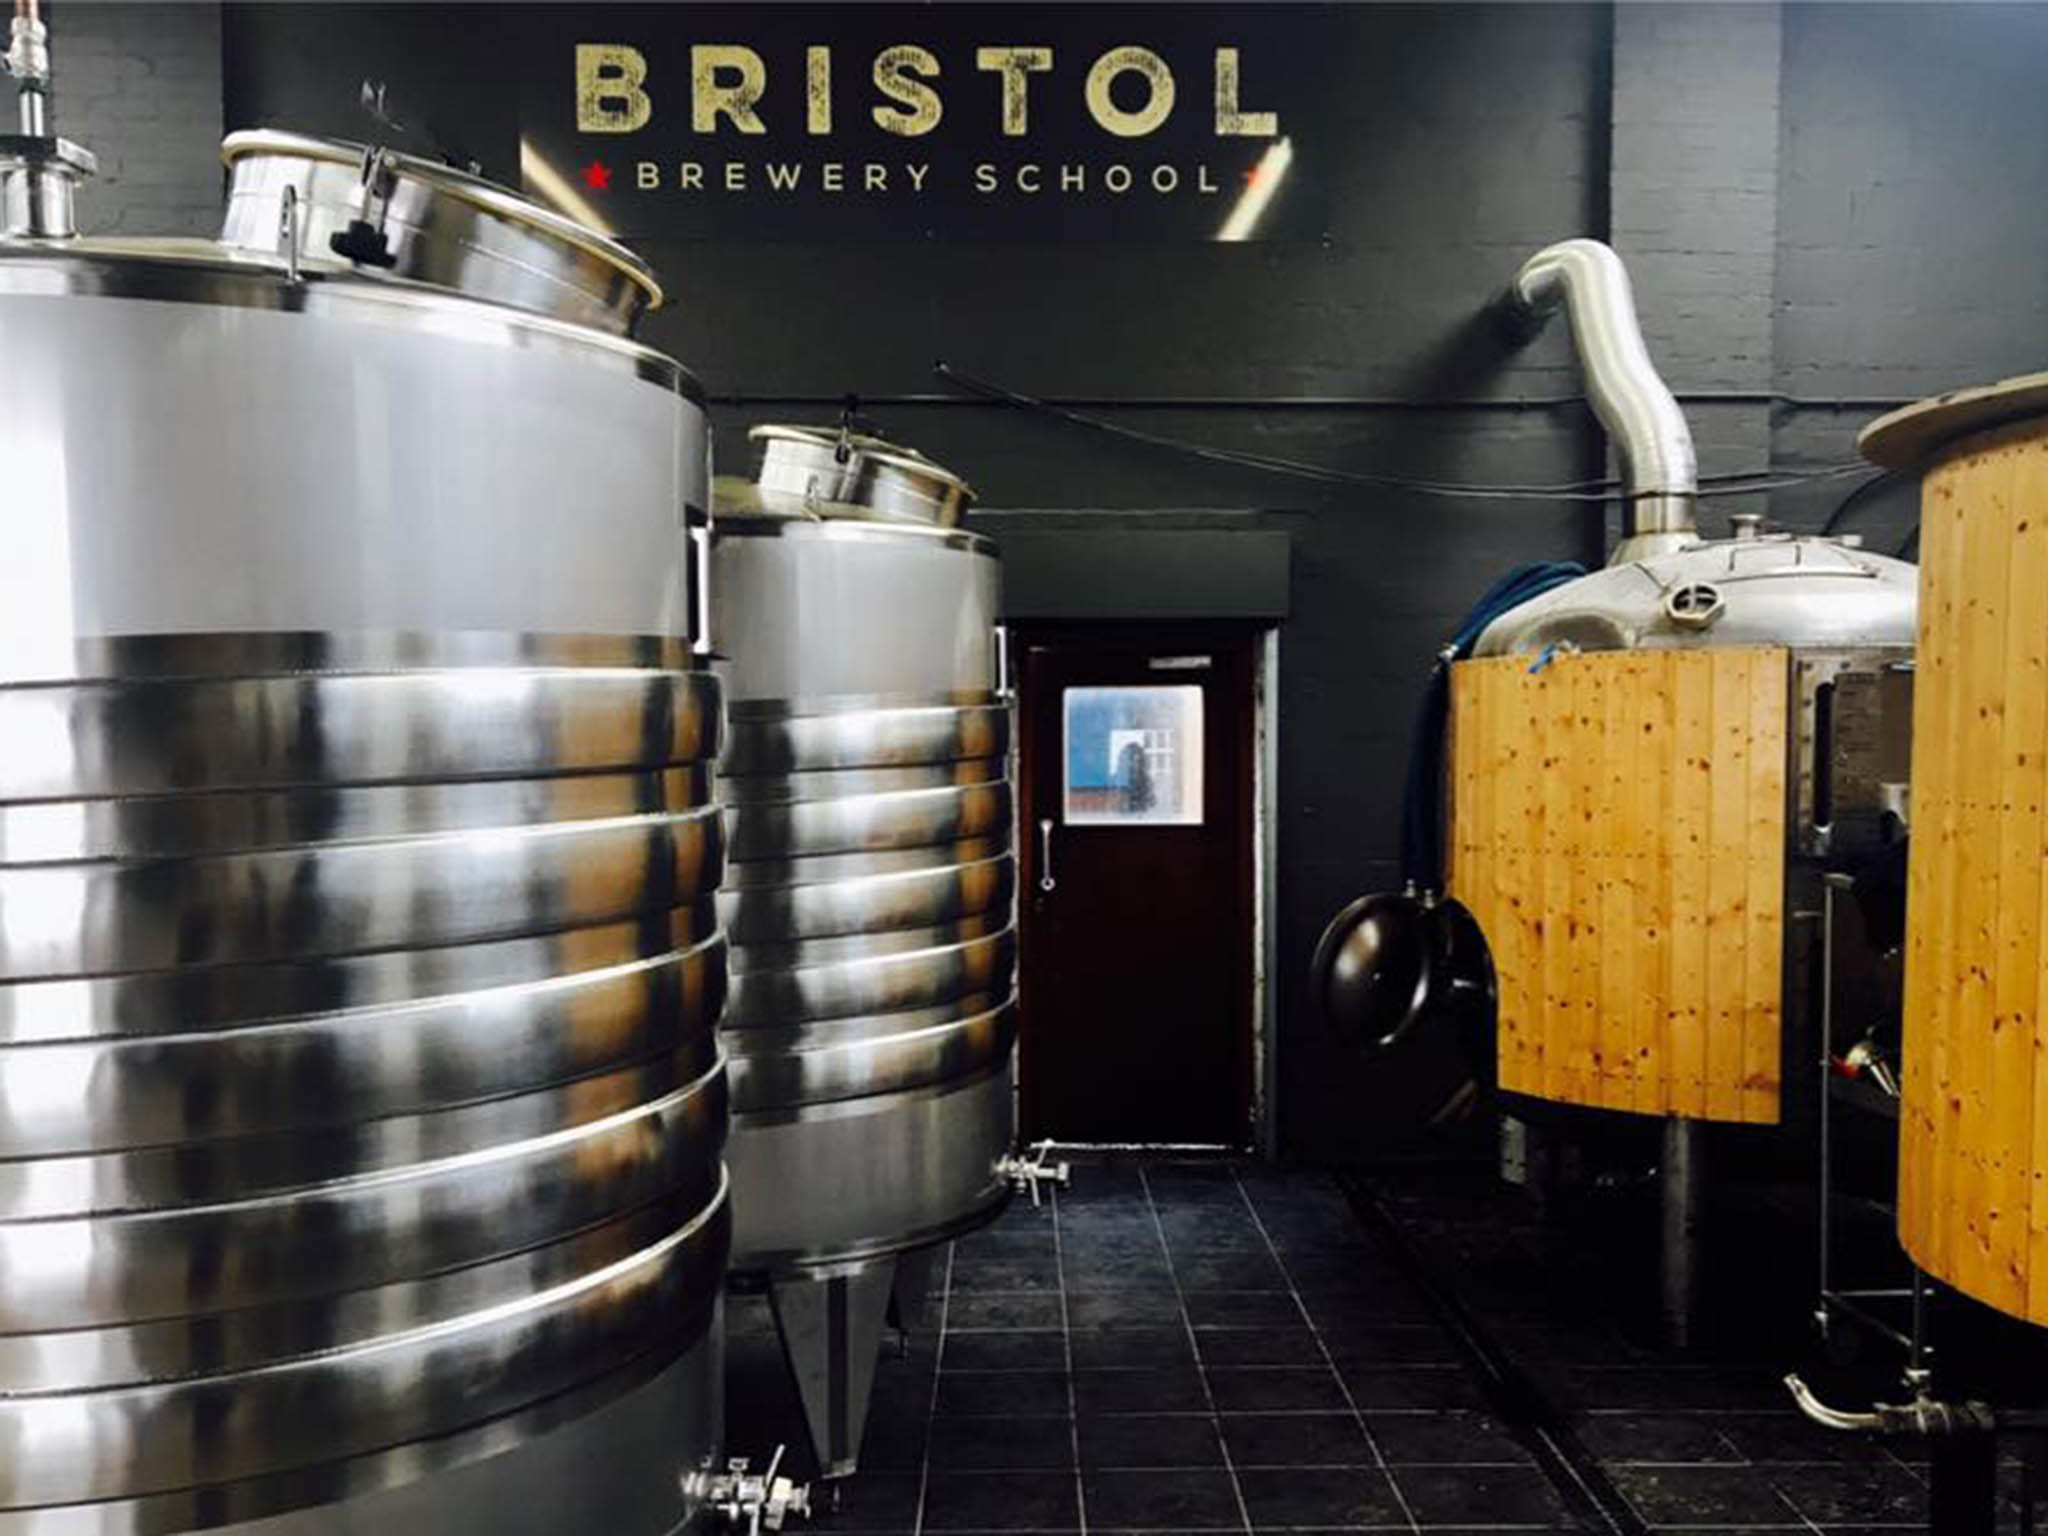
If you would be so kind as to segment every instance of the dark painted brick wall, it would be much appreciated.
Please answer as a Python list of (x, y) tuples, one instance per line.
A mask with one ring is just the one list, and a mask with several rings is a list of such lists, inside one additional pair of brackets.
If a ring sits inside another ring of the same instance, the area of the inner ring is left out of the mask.
[[(1786, 8), (1776, 371), (1780, 390), (1818, 396), (1916, 396), (2048, 367), (2048, 8), (2036, 5), (1882, 5), (1797, 5)], [(1854, 435), (1873, 411), (1779, 413), (1773, 453), (1787, 464), (1835, 462), (1853, 455)], [(1892, 549), (1911, 525), (1918, 501), (1909, 485), (1875, 501), (1849, 525)], [(1777, 516), (1809, 527), (1824, 515), (1833, 497), (1804, 492), (1778, 497)]]

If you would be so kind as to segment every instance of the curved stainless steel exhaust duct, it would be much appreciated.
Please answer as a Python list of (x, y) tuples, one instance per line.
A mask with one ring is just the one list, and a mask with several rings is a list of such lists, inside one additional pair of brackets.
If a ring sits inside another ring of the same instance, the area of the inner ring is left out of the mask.
[(1524, 263), (1501, 303), (1520, 341), (1531, 339), (1560, 307), (1567, 311), (1592, 406), (1616, 446), (1621, 462), (1627, 508), (1624, 537), (1610, 559), (1615, 564), (1669, 551), (1696, 538), (1697, 465), (1691, 433), (1676, 400), (1655, 370), (1643, 341), (1627, 272), (1617, 254), (1603, 242), (1579, 237), (1546, 247)]

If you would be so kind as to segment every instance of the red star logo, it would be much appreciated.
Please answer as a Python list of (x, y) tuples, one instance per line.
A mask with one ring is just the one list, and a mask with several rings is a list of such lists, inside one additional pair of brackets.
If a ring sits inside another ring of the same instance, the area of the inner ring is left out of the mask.
[(599, 161), (594, 160), (581, 169), (580, 174), (581, 179), (586, 188), (596, 191), (604, 191), (609, 189), (613, 173), (609, 167)]

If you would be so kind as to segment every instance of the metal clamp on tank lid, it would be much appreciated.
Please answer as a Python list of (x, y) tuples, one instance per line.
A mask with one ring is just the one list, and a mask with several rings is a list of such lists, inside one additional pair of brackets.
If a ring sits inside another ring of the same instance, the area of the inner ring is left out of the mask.
[(834, 518), (920, 524), (935, 527), (957, 527), (975, 496), (962, 478), (913, 450), (855, 429), (856, 420), (850, 411), (841, 424), (831, 427), (767, 424), (752, 428), (749, 439), (762, 446), (760, 463), (752, 487), (731, 488), (721, 511), (729, 514), (818, 519)]
[(300, 203), (298, 259), (306, 269), (362, 274), (366, 269), (617, 335), (629, 335), (643, 313), (662, 304), (663, 292), (647, 265), (600, 229), (589, 227), (463, 169), (381, 147), (265, 129), (237, 132), (223, 140), (222, 157), (230, 170), (228, 205), (220, 238), (226, 245), (269, 255), (277, 252), (281, 202), (288, 187)]

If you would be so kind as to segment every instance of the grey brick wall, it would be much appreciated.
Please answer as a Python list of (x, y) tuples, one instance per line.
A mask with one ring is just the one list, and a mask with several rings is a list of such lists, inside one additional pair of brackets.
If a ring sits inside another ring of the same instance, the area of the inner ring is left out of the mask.
[[(1913, 397), (2048, 367), (2048, 32), (2048, 13), (2031, 4), (1788, 6), (1776, 345), (1779, 389), (1809, 397)], [(1860, 403), (1836, 410), (1810, 408), (1779, 413), (1773, 455), (1782, 465), (1823, 464), (1855, 458), (1854, 435), (1878, 410)], [(1845, 526), (1866, 534), (1875, 548), (1896, 548), (1916, 517), (1917, 491), (1911, 482), (1867, 501)], [(1778, 496), (1774, 515), (1798, 525), (1815, 526), (1840, 497), (1838, 487), (1818, 487)]]
[(217, 150), (222, 132), (221, 11), (219, 4), (177, 0), (131, 3), (65, 0), (51, 12), (55, 120), (58, 130), (95, 152), (101, 170), (79, 196), (80, 229), (97, 234), (202, 235), (218, 229), (222, 182)]
[[(1777, 5), (1714, 4), (1621, 4), (1615, 10), (1610, 201), (1613, 244), (1629, 266), (1651, 354), (1674, 391), (1769, 391), (1774, 374), (1773, 325), (1779, 182), (1781, 11)], [(1754, 469), (1767, 463), (1772, 442), (1769, 404), (1695, 402), (1688, 407), (1703, 473)], [(1761, 502), (1747, 497), (1703, 503), (1702, 525), (1719, 532), (1729, 510), (1763, 510)]]

